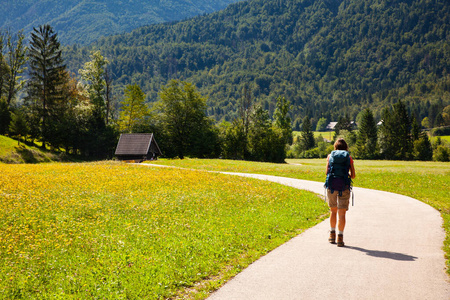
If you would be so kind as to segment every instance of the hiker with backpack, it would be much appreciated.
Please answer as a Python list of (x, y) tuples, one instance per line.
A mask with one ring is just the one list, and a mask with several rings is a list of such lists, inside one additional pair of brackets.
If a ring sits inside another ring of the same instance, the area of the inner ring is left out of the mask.
[(352, 181), (355, 177), (355, 170), (353, 160), (348, 151), (348, 146), (344, 139), (340, 138), (334, 144), (334, 150), (327, 156), (326, 179), (325, 186), (327, 190), (327, 202), (330, 208), (330, 225), (331, 227), (329, 239), (329, 243), (336, 244), (336, 222), (338, 226), (337, 245), (339, 247), (344, 246), (343, 235), (346, 221), (345, 216), (348, 209), (352, 185)]

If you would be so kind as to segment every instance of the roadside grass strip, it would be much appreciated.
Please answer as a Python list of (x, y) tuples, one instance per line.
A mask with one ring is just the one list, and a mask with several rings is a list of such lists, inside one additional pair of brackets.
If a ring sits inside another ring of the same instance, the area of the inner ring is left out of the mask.
[[(428, 204), (439, 211), (444, 221), (443, 226), (446, 232), (446, 237), (443, 247), (447, 261), (447, 272), (450, 276), (450, 163), (444, 162), (400, 161), (355, 160), (356, 176), (354, 186), (391, 192), (409, 196)], [(161, 160), (154, 163), (193, 169), (266, 174), (271, 175), (324, 182), (326, 159), (287, 159), (288, 164), (261, 163), (257, 162), (203, 159), (186, 159), (184, 160)], [(358, 199), (354, 200), (357, 206)]]
[(317, 196), (311, 193), (269, 182), (214, 173), (168, 168), (150, 168), (111, 162), (75, 164), (0, 165), (0, 299), (160, 299), (174, 297), (202, 298), (261, 256), (324, 219), (328, 210), (325, 203)]

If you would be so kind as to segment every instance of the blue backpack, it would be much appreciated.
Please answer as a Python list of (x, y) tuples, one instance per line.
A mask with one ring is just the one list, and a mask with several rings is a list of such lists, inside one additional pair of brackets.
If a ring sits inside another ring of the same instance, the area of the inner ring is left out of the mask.
[(348, 151), (342, 150), (332, 150), (329, 160), (328, 169), (325, 185), (326, 188), (330, 189), (331, 193), (335, 191), (339, 191), (339, 196), (342, 196), (342, 191), (346, 190), (351, 188), (352, 181), (349, 175), (350, 165), (350, 155)]

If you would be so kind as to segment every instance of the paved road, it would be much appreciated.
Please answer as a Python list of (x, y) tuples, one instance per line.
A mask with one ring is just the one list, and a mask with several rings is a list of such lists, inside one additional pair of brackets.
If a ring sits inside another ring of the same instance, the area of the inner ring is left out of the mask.
[[(391, 193), (359, 188), (354, 188), (355, 198), (355, 206), (351, 207), (347, 215), (347, 224), (344, 237), (346, 247), (340, 248), (327, 242), (329, 225), (327, 220), (310, 229), (271, 252), (254, 263), (210, 296), (209, 300), (241, 300), (326, 299), (446, 299), (450, 299), (450, 285), (445, 270), (445, 261), (442, 246), (445, 235), (440, 214), (430, 206), (411, 198)], [(323, 194), (323, 183), (263, 175), (227, 173), (231, 174), (268, 180)]]

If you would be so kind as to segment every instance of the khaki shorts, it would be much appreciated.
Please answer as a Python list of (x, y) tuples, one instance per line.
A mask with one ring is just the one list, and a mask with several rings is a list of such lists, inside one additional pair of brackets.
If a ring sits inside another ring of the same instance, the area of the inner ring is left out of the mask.
[(349, 208), (350, 191), (349, 189), (342, 191), (342, 196), (339, 196), (339, 191), (334, 191), (332, 194), (330, 190), (331, 189), (327, 189), (327, 202), (329, 207), (331, 208), (336, 207), (339, 209), (344, 209), (348, 210)]

